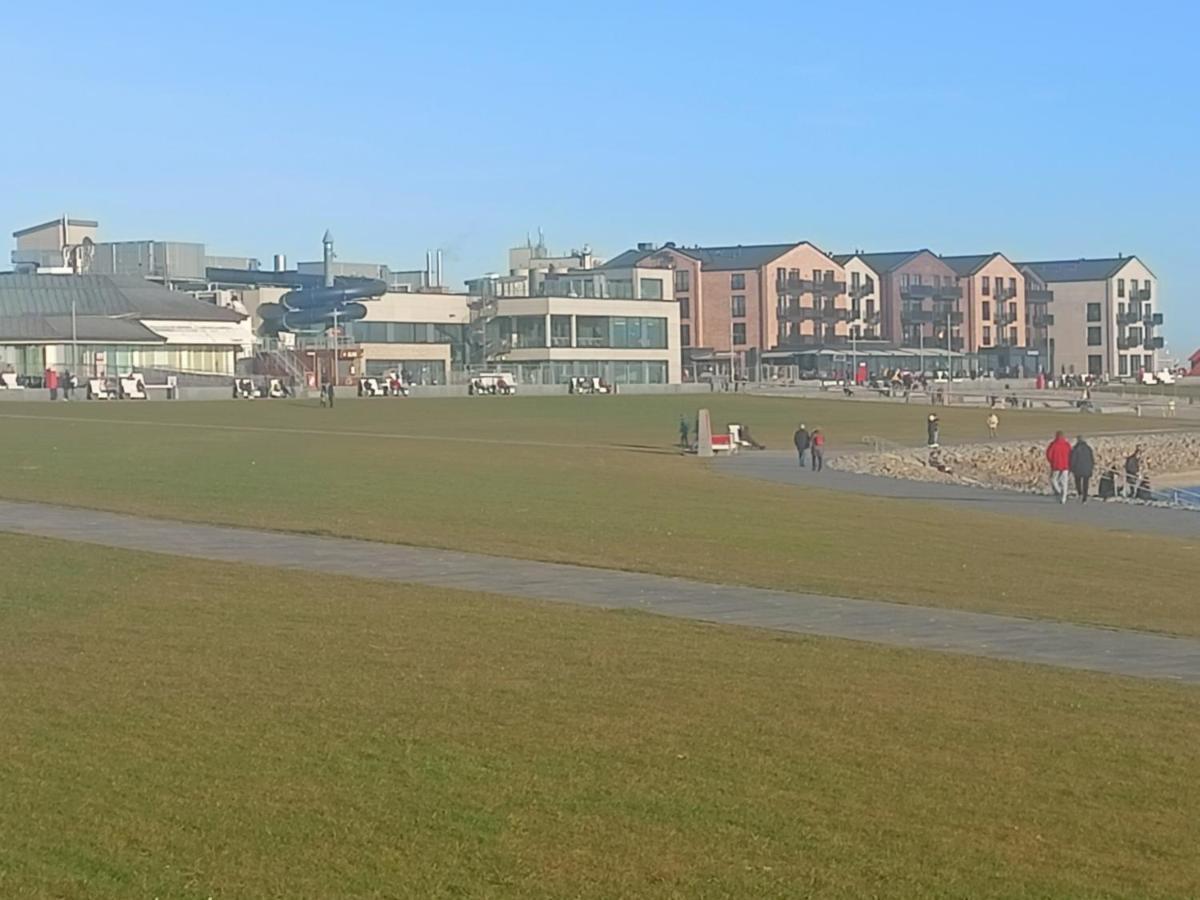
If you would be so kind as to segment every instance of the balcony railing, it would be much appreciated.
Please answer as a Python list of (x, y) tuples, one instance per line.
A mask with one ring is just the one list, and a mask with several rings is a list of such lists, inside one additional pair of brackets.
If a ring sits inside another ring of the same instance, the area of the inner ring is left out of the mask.
[(848, 290), (849, 296), (856, 299), (860, 299), (864, 297), (871, 296), (875, 293), (875, 286), (873, 282), (870, 283), (861, 283), (856, 286), (852, 284)]
[(1138, 348), (1143, 343), (1141, 339), (1135, 340), (1126, 336), (1119, 336), (1116, 341), (1118, 349), (1123, 350), (1128, 350)]
[(1118, 325), (1132, 325), (1140, 322), (1142, 318), (1141, 311), (1129, 311), (1127, 312), (1119, 312), (1116, 317)]
[(1153, 350), (1162, 349), (1165, 345), (1164, 337), (1159, 336), (1154, 336), (1146, 339), (1142, 346), (1146, 350)]
[(905, 324), (910, 324), (931, 323), (936, 320), (932, 311), (920, 308), (912, 307), (902, 307), (901, 314), (901, 321)]
[(1140, 289), (1131, 289), (1129, 293), (1129, 300), (1137, 302), (1143, 302), (1151, 300), (1151, 290), (1148, 288), (1142, 288)]
[(1037, 328), (1048, 328), (1054, 324), (1054, 315), (1049, 313), (1031, 316), (1029, 322), (1030, 327)]
[(1054, 292), (1050, 290), (1038, 289), (1026, 289), (1026, 301), (1029, 303), (1039, 304), (1052, 302), (1054, 298)]
[(901, 286), (900, 291), (902, 297), (917, 299), (960, 299), (962, 295), (961, 285), (940, 285), (910, 284)]
[(1156, 313), (1151, 313), (1144, 316), (1141, 321), (1148, 328), (1160, 326), (1163, 324), (1163, 314), (1160, 312)]
[[(833, 295), (846, 293), (846, 281), (826, 278), (818, 279), (808, 279), (790, 276), (776, 279), (776, 292), (783, 294), (810, 294)], [(866, 294), (873, 293), (869, 289)]]
[(945, 325), (948, 321), (952, 326), (963, 324), (964, 318), (964, 314), (958, 310), (942, 308), (936, 308), (931, 311), (932, 320), (939, 325)]

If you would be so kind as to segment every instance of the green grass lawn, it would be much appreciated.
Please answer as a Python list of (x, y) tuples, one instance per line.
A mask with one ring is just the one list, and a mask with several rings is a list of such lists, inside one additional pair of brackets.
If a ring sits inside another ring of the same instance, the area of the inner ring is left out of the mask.
[[(661, 573), (707, 580), (1067, 619), (1200, 635), (1195, 589), (1197, 542), (1078, 529), (906, 501), (890, 501), (725, 477), (696, 459), (682, 457), (669, 448), (680, 412), (695, 413), (696, 397), (562, 398), (344, 402), (331, 411), (300, 403), (196, 403), (16, 405), (0, 410), (6, 466), (0, 467), (0, 497), (83, 505), (156, 516), (330, 534)], [(770, 445), (786, 441), (797, 419), (827, 428), (832, 440), (854, 445), (865, 434), (920, 439), (926, 407), (722, 396), (702, 397), (717, 421), (744, 420)], [(1041, 435), (1085, 421), (1111, 428), (1146, 426), (1144, 421), (1034, 412), (1003, 415), (1006, 434)], [(981, 425), (980, 410), (945, 410), (943, 431), (950, 439), (970, 437)], [(493, 444), (508, 439), (532, 442), (526, 445)]]
[(0, 896), (17, 898), (478, 897), (1167, 898), (1200, 894), (1194, 825), (1200, 815), (1200, 691), (1178, 686), (438, 590), (184, 560), (0, 535)]

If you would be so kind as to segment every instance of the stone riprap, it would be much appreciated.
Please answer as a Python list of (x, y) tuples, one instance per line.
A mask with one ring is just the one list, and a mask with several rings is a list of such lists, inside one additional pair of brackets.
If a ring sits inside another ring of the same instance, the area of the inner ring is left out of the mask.
[[(1044, 492), (1047, 488), (1047, 466), (1045, 455), (1047, 441), (1016, 441), (946, 446), (939, 451), (947, 472), (929, 465), (930, 451), (926, 448), (844, 454), (829, 463), (832, 468), (859, 474), (933, 482), (977, 485), (1008, 490)], [(1144, 471), (1153, 481), (1155, 476), (1200, 470), (1200, 432), (1087, 437), (1096, 457), (1096, 479), (1109, 466), (1123, 473), (1125, 457), (1139, 444), (1143, 447)], [(1073, 444), (1076, 436), (1068, 435)]]

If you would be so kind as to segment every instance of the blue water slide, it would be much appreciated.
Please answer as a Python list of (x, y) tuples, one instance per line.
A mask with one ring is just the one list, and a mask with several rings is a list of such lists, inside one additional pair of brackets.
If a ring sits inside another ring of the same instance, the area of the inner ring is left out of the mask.
[(276, 335), (282, 332), (310, 332), (323, 330), (333, 325), (336, 318), (338, 324), (359, 320), (366, 316), (368, 308), (358, 301), (375, 299), (387, 292), (386, 282), (372, 279), (338, 278), (333, 287), (307, 286), (284, 294), (277, 303), (262, 303), (257, 310), (262, 323), (259, 330), (263, 335)]

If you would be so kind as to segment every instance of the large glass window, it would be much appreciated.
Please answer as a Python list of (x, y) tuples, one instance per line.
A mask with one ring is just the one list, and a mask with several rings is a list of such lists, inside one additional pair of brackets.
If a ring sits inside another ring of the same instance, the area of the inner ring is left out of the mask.
[(609, 345), (609, 324), (608, 317), (600, 316), (577, 316), (576, 321), (576, 346), (581, 347), (605, 347)]
[(649, 300), (661, 300), (663, 297), (663, 280), (659, 278), (641, 278), (639, 281), (639, 287), (640, 299)]
[(744, 317), (746, 313), (745, 295), (733, 295), (731, 298), (731, 315), (734, 317)]
[(462, 344), (465, 338), (466, 325), (458, 323), (358, 322), (350, 325), (349, 332), (355, 341), (362, 343), (433, 343)]
[(558, 348), (571, 347), (571, 317), (566, 315), (553, 315), (551, 318), (551, 331), (550, 346)]
[(513, 326), (513, 348), (541, 348), (546, 347), (546, 321), (544, 316), (517, 316), (512, 318)]

